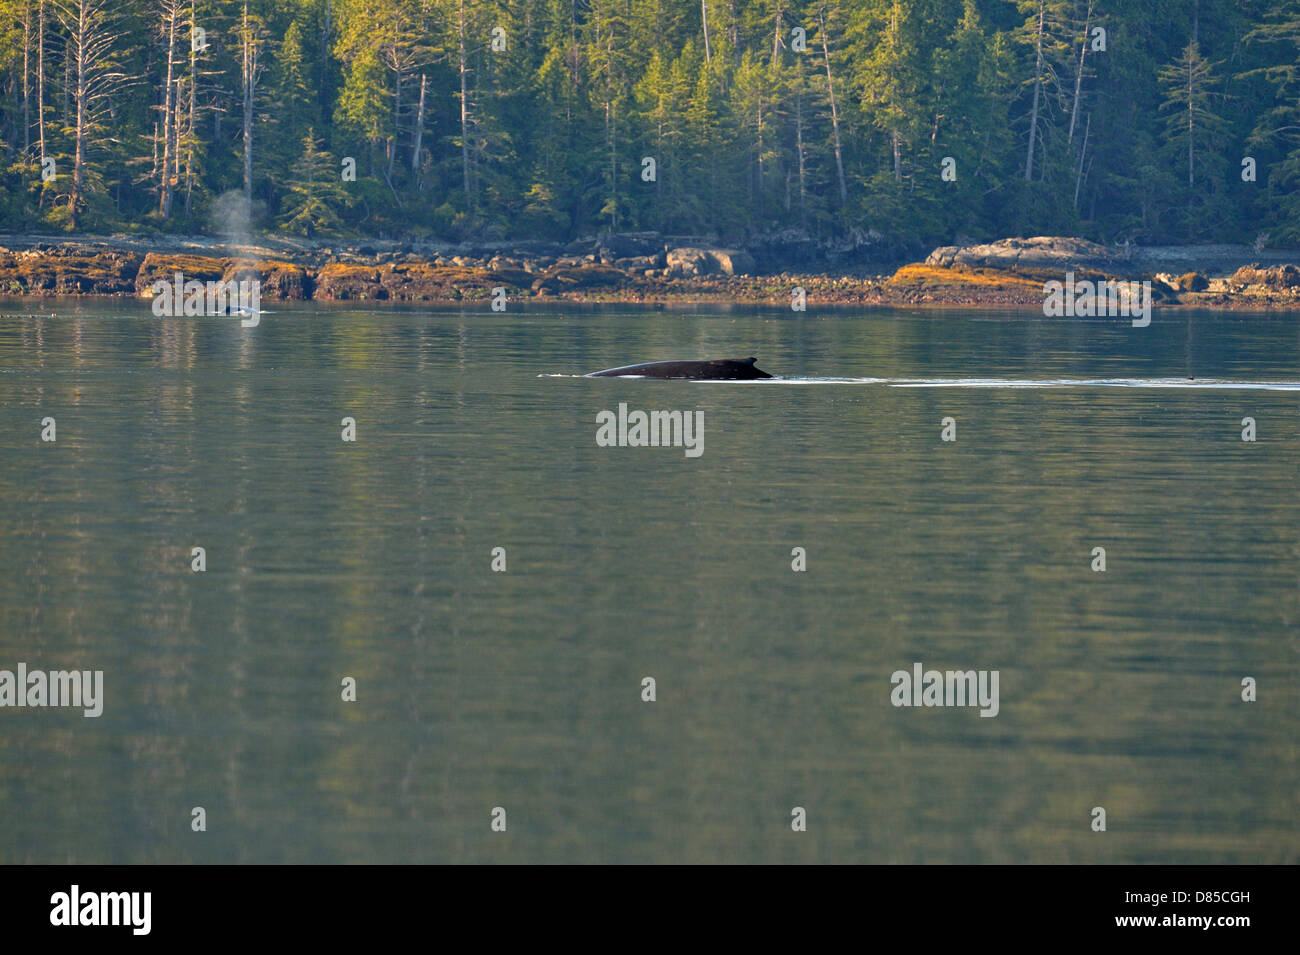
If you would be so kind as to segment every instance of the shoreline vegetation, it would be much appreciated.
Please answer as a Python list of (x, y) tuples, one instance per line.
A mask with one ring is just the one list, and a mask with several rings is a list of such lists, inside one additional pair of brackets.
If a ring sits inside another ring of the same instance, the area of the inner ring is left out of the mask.
[(510, 300), (789, 305), (797, 287), (812, 306), (1044, 307), (1045, 284), (1075, 275), (1087, 316), (1096, 282), (1151, 282), (1150, 304), (1245, 308), (1295, 307), (1295, 254), (1264, 251), (1300, 245), (1300, 114), (1295, 93), (1300, 49), (1300, 2), (1165, 4), (1160, 13), (1085, 0), (740, 0), (724, 3), (690, 0), (516, 0), (0, 0), (0, 185), (0, 294), (141, 296), (160, 275), (210, 282), (257, 278), (266, 301), (453, 303), (486, 299), (502, 287)]
[(792, 272), (766, 264), (762, 253), (640, 233), (591, 237), (563, 245), (544, 243), (447, 244), (380, 241), (324, 242), (281, 236), (234, 237), (0, 236), (0, 295), (37, 298), (71, 296), (152, 298), (152, 283), (182, 274), (187, 281), (259, 280), (263, 303), (296, 301), (413, 304), (488, 303), (494, 288), (504, 287), (510, 300), (592, 303), (790, 305), (794, 287), (803, 287), (809, 305), (968, 307), (1043, 307), (1045, 282), (1063, 280), (1071, 271), (1078, 281), (1151, 281), (1153, 305), (1243, 309), (1300, 309), (1300, 250), (1265, 250), (1243, 245), (1115, 247), (1074, 238), (1040, 237), (936, 248), (922, 262), (820, 259)]

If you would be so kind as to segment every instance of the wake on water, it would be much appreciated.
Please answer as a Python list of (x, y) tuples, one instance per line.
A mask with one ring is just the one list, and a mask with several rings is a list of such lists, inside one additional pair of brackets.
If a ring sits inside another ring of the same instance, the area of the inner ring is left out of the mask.
[[(719, 380), (691, 382), (697, 384), (723, 385), (770, 386), (779, 384), (809, 386), (816, 385), (877, 385), (905, 388), (1043, 389), (1088, 388), (1103, 388), (1228, 390), (1300, 391), (1300, 381), (1239, 381), (1223, 379), (1151, 378), (1101, 378), (1091, 379), (927, 378), (831, 377), (774, 377), (766, 380), (746, 381)], [(537, 377), (566, 378), (580, 378), (584, 375), (550, 374)]]
[(892, 387), (927, 388), (1044, 389), (1079, 388), (1109, 388), (1300, 391), (1300, 382), (1274, 381), (1238, 381), (1218, 379), (1148, 378), (1063, 379), (1010, 379), (988, 378), (935, 379), (878, 378), (788, 378), (775, 380), (793, 384), (881, 384)]

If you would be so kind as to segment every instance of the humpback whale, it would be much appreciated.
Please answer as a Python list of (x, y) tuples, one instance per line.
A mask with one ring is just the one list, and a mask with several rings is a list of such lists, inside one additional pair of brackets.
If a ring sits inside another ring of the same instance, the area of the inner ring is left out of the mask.
[(774, 377), (756, 367), (756, 358), (751, 357), (743, 359), (681, 360), (660, 361), (616, 367), (588, 374), (584, 377), (641, 377), (666, 379), (717, 380), (747, 380), (768, 379)]

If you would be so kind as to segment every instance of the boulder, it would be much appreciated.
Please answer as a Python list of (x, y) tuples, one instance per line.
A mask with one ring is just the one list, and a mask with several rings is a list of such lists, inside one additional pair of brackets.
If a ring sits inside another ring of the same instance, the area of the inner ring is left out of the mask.
[(625, 271), (635, 271), (639, 272), (656, 267), (656, 260), (654, 256), (633, 256), (635, 257), (621, 258), (614, 261), (614, 266)]
[(1256, 285), (1275, 290), (1300, 288), (1300, 268), (1292, 264), (1285, 264), (1266, 267), (1262, 267), (1257, 264), (1252, 264), (1238, 269), (1229, 280), (1229, 284), (1237, 286)]
[(754, 259), (747, 251), (714, 249), (709, 251), (717, 270), (727, 275), (743, 275), (754, 274), (756, 270)]
[(1040, 236), (1025, 239), (1013, 238), (971, 246), (951, 246), (936, 248), (926, 259), (926, 265), (937, 268), (967, 267), (1039, 272), (1086, 269), (1116, 274), (1128, 260), (1123, 251), (1086, 240), (1069, 237)]
[(706, 274), (714, 269), (716, 263), (710, 251), (702, 248), (692, 247), (674, 248), (666, 254), (666, 267), (670, 277), (687, 278)]
[(596, 288), (616, 287), (625, 283), (629, 277), (626, 273), (610, 266), (589, 264), (576, 267), (559, 267), (549, 270), (541, 277), (533, 281), (531, 285), (532, 290), (540, 294), (558, 294)]

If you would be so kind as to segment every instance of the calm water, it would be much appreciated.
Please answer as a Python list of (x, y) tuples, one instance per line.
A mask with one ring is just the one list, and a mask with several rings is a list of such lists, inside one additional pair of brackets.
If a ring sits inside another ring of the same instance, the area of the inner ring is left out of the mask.
[[(516, 308), (515, 312), (286, 309), (247, 331), (232, 319), (154, 319), (145, 303), (42, 305), (53, 317), (0, 320), (0, 667), (103, 669), (106, 704), (98, 720), (69, 709), (0, 709), (0, 862), (1297, 862), (1300, 390), (1300, 317), (1157, 313), (1150, 328), (1009, 314)], [(753, 354), (775, 375), (904, 381), (701, 383), (561, 377), (640, 360)], [(928, 669), (998, 669), (1001, 710), (892, 707), (890, 674), (920, 661)], [(634, 409), (703, 410), (705, 450), (596, 447), (594, 415), (623, 401)], [(190, 572), (191, 547), (206, 547), (207, 572)], [(1258, 680), (1258, 703), (1240, 701), (1244, 676)], [(807, 808), (807, 832), (790, 831), (793, 806)], [(357, 442), (340, 440), (340, 418), (356, 418)], [(42, 417), (57, 419), (57, 442), (40, 441)], [(507, 809), (507, 832), (490, 831), (492, 807)], [(807, 549), (807, 572), (791, 572), (791, 548)], [(342, 678), (357, 679), (357, 703), (340, 700)], [(1090, 831), (1094, 806), (1106, 808), (1108, 832)], [(957, 420), (957, 442), (939, 440), (944, 416)], [(1093, 547), (1106, 547), (1107, 572), (1090, 570)], [(492, 548), (506, 548), (507, 572), (491, 572)], [(194, 806), (207, 810), (207, 832), (190, 831)], [(657, 680), (657, 702), (641, 702), (644, 676)], [(1257, 420), (1258, 441), (1241, 441), (1244, 416)]]

